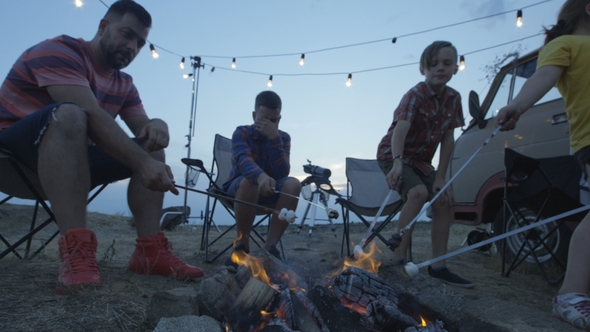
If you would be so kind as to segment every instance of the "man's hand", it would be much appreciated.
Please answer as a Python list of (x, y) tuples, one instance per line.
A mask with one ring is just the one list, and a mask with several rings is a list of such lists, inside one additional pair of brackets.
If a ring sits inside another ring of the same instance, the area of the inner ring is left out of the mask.
[(278, 123), (278, 121), (274, 122), (269, 120), (269, 119), (262, 117), (258, 117), (255, 122), (254, 125), (257, 130), (265, 137), (270, 138), (268, 139), (273, 139), (279, 136)]
[(516, 123), (520, 119), (521, 112), (517, 108), (509, 104), (499, 110), (498, 114), (495, 121), (496, 126), (501, 126), (501, 131), (507, 131), (515, 129)]
[(276, 181), (265, 173), (261, 173), (263, 174), (260, 174), (257, 180), (258, 184), (258, 190), (259, 194), (263, 196), (268, 197), (276, 193), (275, 192)]
[(174, 185), (175, 181), (173, 175), (169, 166), (162, 162), (151, 158), (146, 162), (141, 164), (141, 165), (136, 171), (139, 175), (140, 180), (145, 187), (151, 190), (163, 192), (169, 191), (177, 196), (180, 193)]
[(394, 162), (393, 166), (389, 173), (386, 176), (386, 180), (389, 187), (391, 189), (399, 190), (399, 187), (401, 183), (401, 179), (403, 164), (400, 159), (395, 159)]
[(147, 122), (138, 132), (136, 137), (140, 140), (144, 140), (143, 149), (148, 152), (157, 151), (163, 149), (167, 147), (169, 143), (169, 135), (168, 128), (167, 124), (163, 121), (159, 119), (154, 119)]

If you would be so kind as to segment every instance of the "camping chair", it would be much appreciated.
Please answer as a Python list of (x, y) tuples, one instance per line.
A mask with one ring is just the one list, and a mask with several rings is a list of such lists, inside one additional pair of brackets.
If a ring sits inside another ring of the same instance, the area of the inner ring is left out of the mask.
[[(336, 198), (336, 203), (341, 205), (343, 218), (343, 234), (341, 248), (341, 256), (343, 255), (345, 243), (348, 257), (350, 254), (350, 247), (349, 230), (351, 217), (350, 212), (357, 216), (367, 227), (371, 227), (372, 219), (367, 221), (366, 217), (375, 217), (378, 211), (389, 191), (384, 175), (379, 166), (377, 160), (365, 160), (346, 157), (347, 194), (346, 197), (341, 196)], [(376, 225), (373, 229), (371, 235), (367, 238), (366, 243), (377, 237), (385, 244), (387, 240), (380, 233), (401, 209), (404, 204), (396, 191), (390, 198), (380, 217), (384, 217), (380, 224)], [(407, 257), (411, 260), (411, 256)]]
[[(20, 259), (29, 259), (34, 257), (42, 250), (59, 234), (59, 230), (52, 232), (42, 243), (36, 251), (29, 255), (34, 235), (39, 232), (54, 221), (55, 217), (51, 209), (46, 202), (47, 198), (36, 174), (29, 169), (13, 156), (10, 152), (0, 149), (0, 191), (9, 196), (0, 201), (0, 206), (13, 198), (17, 198), (31, 200), (35, 201), (32, 217), (28, 233), (21, 236), (12, 243), (8, 240), (11, 236), (0, 234), (0, 240), (8, 247), (0, 253), (0, 259), (11, 252)], [(39, 210), (40, 205), (49, 217), (37, 226), (37, 218)], [(101, 186), (95, 191), (88, 200), (89, 204), (106, 186), (106, 184)], [(25, 243), (24, 255), (22, 255), (16, 250)]]
[[(201, 172), (207, 176), (210, 182), (207, 191), (219, 195), (225, 195), (225, 192), (220, 188), (229, 177), (232, 166), (231, 163), (232, 154), (231, 147), (231, 139), (225, 137), (216, 133), (214, 142), (213, 161), (212, 160), (211, 172), (207, 172), (203, 167)], [(219, 203), (230, 215), (235, 220), (235, 215), (233, 211), (233, 202), (222, 198), (210, 197), (208, 195), (206, 204), (204, 226), (201, 243), (201, 250), (205, 250), (205, 261), (212, 262), (233, 247), (233, 240), (212, 258), (209, 258), (211, 246), (224, 237), (225, 235), (236, 227), (235, 223), (211, 240), (209, 236), (212, 225), (215, 225), (214, 216)], [(261, 243), (266, 242), (261, 234), (257, 231), (256, 227), (266, 221), (270, 222), (272, 214), (262, 210), (258, 210), (256, 215), (261, 217), (253, 224), (250, 238), (258, 247), (262, 247)], [(282, 241), (278, 241), (283, 260), (285, 258)], [(216, 176), (214, 180), (213, 176), (216, 171)], [(257, 237), (262, 242), (258, 243)]]
[[(503, 233), (580, 207), (580, 180), (582, 172), (574, 156), (562, 156), (536, 159), (522, 155), (507, 147), (505, 151), (505, 166), (506, 170), (504, 194), (504, 208)], [(555, 284), (560, 282), (564, 275), (554, 281), (550, 281), (543, 263), (553, 260), (562, 271), (566, 269), (557, 254), (557, 249), (562, 241), (567, 241), (558, 229), (566, 227), (565, 222), (569, 221), (580, 222), (586, 213), (579, 213), (565, 219), (559, 220), (503, 240), (502, 244), (502, 275), (506, 276), (524, 261), (535, 262), (547, 284)], [(508, 245), (516, 252), (509, 267), (505, 269), (508, 257), (507, 250)]]

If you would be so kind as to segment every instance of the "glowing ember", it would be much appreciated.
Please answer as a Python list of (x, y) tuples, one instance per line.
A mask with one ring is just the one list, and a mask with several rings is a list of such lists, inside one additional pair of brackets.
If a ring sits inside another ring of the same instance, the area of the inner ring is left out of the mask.
[(422, 327), (426, 327), (428, 322), (421, 316), (420, 315), (421, 323), (419, 326)]

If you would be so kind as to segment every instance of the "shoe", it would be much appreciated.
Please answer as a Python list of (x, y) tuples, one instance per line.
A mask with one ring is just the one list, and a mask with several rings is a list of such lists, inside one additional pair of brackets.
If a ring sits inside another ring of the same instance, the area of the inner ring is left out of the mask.
[(553, 300), (552, 316), (557, 319), (570, 324), (578, 328), (586, 331), (590, 331), (590, 299), (587, 295), (580, 293), (573, 293), (573, 297), (562, 301), (558, 303), (556, 296)]
[(468, 288), (472, 288), (474, 287), (473, 283), (467, 280), (462, 278), (456, 274), (452, 272), (446, 267), (444, 267), (439, 270), (434, 270), (430, 265), (428, 268), (428, 272), (431, 277), (439, 279), (444, 283), (455, 286), (459, 287)]
[(138, 237), (136, 240), (136, 247), (130, 259), (127, 271), (139, 274), (154, 275), (169, 277), (185, 281), (201, 277), (205, 274), (200, 268), (186, 264), (172, 252), (172, 245), (168, 241), (163, 232), (161, 231), (154, 235), (146, 237)]
[[(227, 269), (228, 271), (232, 273), (236, 273), (239, 265), (238, 263), (233, 262), (230, 254), (230, 257), (225, 260), (224, 265)], [(233, 251), (242, 251), (247, 254), (249, 253), (249, 250), (245, 250), (245, 245), (240, 243), (235, 246)]]
[[(90, 229), (84, 228), (76, 228), (68, 230), (66, 234), (61, 236), (58, 241), (60, 257), (62, 262), (59, 269), (58, 281), (64, 286), (71, 289), (80, 290), (89, 287), (101, 288), (102, 284), (102, 279), (96, 259), (97, 242), (95, 234)], [(56, 290), (60, 293), (65, 292), (61, 289)]]
[(281, 255), (277, 247), (276, 246), (272, 246), (270, 250), (268, 250), (269, 253), (278, 259), (282, 261)]

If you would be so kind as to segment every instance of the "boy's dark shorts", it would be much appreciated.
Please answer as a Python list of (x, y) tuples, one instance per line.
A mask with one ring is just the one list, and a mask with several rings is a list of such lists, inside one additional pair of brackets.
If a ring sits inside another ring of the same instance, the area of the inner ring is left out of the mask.
[[(71, 103), (58, 103), (47, 106), (33, 113), (18, 121), (14, 124), (0, 133), (0, 148), (8, 151), (11, 153), (31, 170), (37, 174), (38, 169), (38, 149), (43, 137), (44, 132), (50, 123), (58, 119), (54, 113), (61, 104), (73, 104)], [(92, 188), (100, 185), (128, 178), (132, 175), (132, 170), (111, 157), (95, 145), (88, 146), (88, 156), (91, 178), (91, 184)], [(141, 142), (133, 138), (136, 143), (141, 145)]]
[[(275, 206), (281, 194), (277, 193), (268, 197), (259, 195), (259, 200), (257, 204), (268, 206)], [(235, 198), (239, 185), (242, 180), (245, 177), (242, 175), (233, 180), (226, 191), (228, 195)], [(286, 181), (290, 177), (286, 177), (280, 179), (276, 181), (275, 190), (281, 191), (282, 187)]]
[(577, 151), (574, 155), (583, 171), (584, 177), (587, 181), (588, 175), (586, 171), (586, 165), (590, 165), (590, 146), (587, 146)]
[[(432, 171), (429, 175), (426, 175), (421, 171), (404, 163), (402, 170), (401, 183), (398, 187), (398, 191), (404, 203), (407, 201), (407, 193), (413, 188), (419, 185), (425, 185), (428, 191), (429, 197), (433, 197), (433, 193), (432, 189), (436, 175), (436, 171)], [(393, 160), (378, 160), (379, 166), (384, 174), (387, 175), (393, 167)]]

